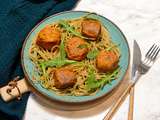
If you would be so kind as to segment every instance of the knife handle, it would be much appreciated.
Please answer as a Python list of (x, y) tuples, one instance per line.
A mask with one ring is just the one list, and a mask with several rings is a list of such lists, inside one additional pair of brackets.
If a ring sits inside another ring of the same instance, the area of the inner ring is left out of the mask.
[(130, 90), (133, 85), (133, 83), (130, 83), (127, 88), (122, 94), (119, 98), (111, 108), (107, 114), (104, 118), (103, 120), (111, 120), (112, 118), (119, 108), (124, 101), (130, 91)]

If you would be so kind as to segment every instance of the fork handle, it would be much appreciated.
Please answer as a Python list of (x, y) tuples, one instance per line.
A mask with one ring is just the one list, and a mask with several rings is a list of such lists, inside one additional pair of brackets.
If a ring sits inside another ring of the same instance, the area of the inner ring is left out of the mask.
[(133, 120), (133, 115), (134, 101), (134, 86), (132, 86), (130, 91), (130, 95), (129, 106), (128, 119), (129, 120)]
[(104, 118), (103, 120), (111, 120), (112, 118), (119, 108), (124, 101), (130, 91), (131, 87), (135, 84), (131, 83), (129, 83), (128, 87), (127, 88), (120, 97), (111, 108), (107, 114)]

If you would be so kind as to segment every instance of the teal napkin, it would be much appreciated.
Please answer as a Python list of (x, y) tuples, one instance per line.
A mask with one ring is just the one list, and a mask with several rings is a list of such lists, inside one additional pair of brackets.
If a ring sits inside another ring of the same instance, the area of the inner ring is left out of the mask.
[[(40, 21), (46, 17), (53, 14), (63, 11), (69, 10), (73, 8), (77, 2), (77, 0), (4, 0), (0, 2), (0, 87), (4, 86), (5, 85), (12, 79), (16, 76), (20, 76), (22, 79), (24, 76), (21, 66), (20, 59), (20, 54), (22, 46), (23, 43), (26, 36), (33, 27)], [(0, 97), (0, 120), (21, 120), (24, 114), (25, 109), (29, 93), (27, 93), (22, 96), (22, 100), (20, 101), (14, 100), (8, 103), (4, 102)]]

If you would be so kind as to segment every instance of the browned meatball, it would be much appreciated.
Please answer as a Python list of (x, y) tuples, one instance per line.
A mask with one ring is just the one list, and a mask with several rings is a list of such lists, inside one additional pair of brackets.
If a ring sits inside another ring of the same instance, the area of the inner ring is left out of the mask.
[(96, 40), (98, 36), (100, 33), (101, 29), (101, 25), (98, 21), (94, 20), (84, 20), (82, 23), (82, 34), (86, 36), (87, 37), (88, 37), (92, 40)]
[(46, 50), (51, 50), (51, 48), (55, 45), (59, 44), (60, 42), (61, 36), (60, 31), (59, 31), (56, 29), (52, 28), (51, 24), (50, 26), (47, 26), (39, 32), (37, 39), (36, 44), (43, 48), (48, 49)]
[(70, 69), (65, 68), (62, 68), (55, 70), (54, 74), (55, 82), (55, 87), (60, 89), (69, 88), (67, 87), (72, 87), (76, 82), (77, 81), (75, 73)]
[(68, 58), (70, 59), (79, 61), (84, 59), (86, 56), (88, 52), (87, 42), (86, 42), (82, 39), (78, 37), (74, 37), (72, 38), (67, 42), (66, 46), (66, 50)]
[(100, 52), (97, 56), (96, 60), (96, 64), (98, 69), (103, 72), (111, 71), (117, 68), (118, 66), (119, 57), (114, 53), (116, 52), (111, 51), (107, 51), (104, 50), (100, 51)]

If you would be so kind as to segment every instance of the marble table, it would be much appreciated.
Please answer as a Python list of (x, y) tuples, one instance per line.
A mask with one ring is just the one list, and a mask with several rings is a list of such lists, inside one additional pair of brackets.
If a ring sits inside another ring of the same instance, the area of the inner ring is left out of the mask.
[[(118, 25), (123, 32), (127, 38), (132, 53), (133, 40), (136, 39), (140, 46), (141, 46), (142, 54), (145, 54), (149, 47), (154, 43), (160, 44), (160, 0), (81, 0), (74, 10), (85, 10), (98, 13), (106, 17)], [(135, 94), (134, 115), (134, 120), (160, 120), (160, 75), (159, 77), (160, 71), (160, 59), (158, 59), (152, 68), (147, 75), (143, 76), (135, 86)], [(57, 110), (52, 108), (48, 108), (48, 107), (37, 102), (36, 97), (32, 94), (31, 94), (28, 101), (26, 111), (24, 116), (24, 120), (102, 120), (105, 115), (109, 109), (105, 108), (105, 106), (101, 104), (93, 108), (87, 110), (77, 111), (66, 111), (68, 112)], [(127, 120), (128, 108), (128, 102), (129, 98), (127, 98), (113, 118), (113, 120)], [(103, 111), (97, 114), (93, 114), (100, 109), (103, 109)], [(89, 111), (90, 115), (87, 115)]]

